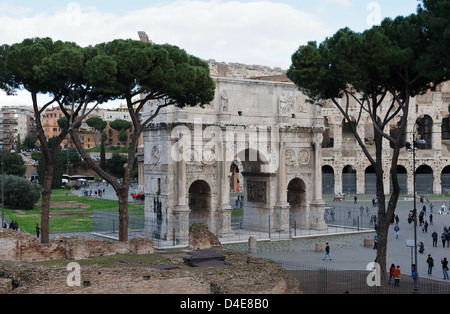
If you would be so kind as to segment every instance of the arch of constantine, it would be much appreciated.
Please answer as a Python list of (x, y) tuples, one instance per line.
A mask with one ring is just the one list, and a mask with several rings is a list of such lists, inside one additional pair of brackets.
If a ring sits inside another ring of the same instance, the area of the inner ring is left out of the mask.
[[(325, 204), (322, 198), (322, 146), (325, 129), (321, 108), (308, 103), (293, 83), (288, 80), (281, 70), (257, 66), (217, 63), (211, 59), (209, 63), (212, 77), (216, 84), (215, 100), (203, 107), (185, 108), (167, 107), (144, 132), (144, 152), (143, 165), (145, 200), (145, 215), (152, 223), (150, 232), (161, 239), (183, 241), (188, 237), (189, 225), (197, 221), (206, 223), (211, 231), (220, 237), (226, 237), (233, 234), (230, 199), (230, 190), (238, 181), (242, 195), (242, 216), (241, 228), (263, 231), (286, 232), (294, 225), (299, 229), (314, 230), (327, 230), (324, 218)], [(156, 104), (149, 104), (144, 114), (149, 114)], [(233, 178), (238, 172), (238, 179)]]

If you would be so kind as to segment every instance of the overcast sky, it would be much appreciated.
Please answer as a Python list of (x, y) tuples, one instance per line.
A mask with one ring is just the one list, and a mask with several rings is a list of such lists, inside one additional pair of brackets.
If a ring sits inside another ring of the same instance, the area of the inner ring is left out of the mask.
[[(145, 31), (153, 42), (160, 44), (167, 43), (181, 47), (191, 54), (206, 60), (211, 59), (222, 62), (234, 62), (263, 65), (274, 67), (289, 68), (291, 56), (299, 46), (313, 40), (320, 42), (332, 35), (339, 29), (347, 26), (356, 31), (362, 31), (378, 23), (382, 18), (414, 13), (419, 3), (417, 0), (382, 0), (376, 1), (354, 0), (218, 0), (137, 0), (119, 1), (111, 0), (81, 1), (41, 0), (0, 0), (0, 44), (13, 44), (31, 37), (50, 37), (56, 40), (72, 41), (82, 46), (93, 45), (119, 38), (128, 38), (139, 39), (137, 31)], [(0, 105), (18, 105), (29, 104), (29, 96), (25, 93), (12, 97), (0, 92)]]

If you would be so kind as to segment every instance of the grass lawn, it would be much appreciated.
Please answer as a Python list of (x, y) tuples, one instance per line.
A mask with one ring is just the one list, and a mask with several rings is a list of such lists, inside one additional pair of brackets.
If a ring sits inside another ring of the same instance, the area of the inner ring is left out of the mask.
[[(93, 221), (92, 216), (94, 210), (101, 210), (114, 212), (118, 213), (118, 205), (117, 201), (97, 198), (73, 195), (69, 190), (61, 189), (57, 189), (52, 191), (51, 200), (54, 206), (50, 210), (50, 233), (60, 232), (93, 231)], [(32, 210), (28, 211), (5, 208), (4, 213), (9, 219), (17, 221), (21, 230), (27, 231), (34, 234), (36, 224), (41, 224), (41, 198)], [(130, 202), (128, 209), (130, 215), (144, 215), (144, 203), (138, 203)], [(66, 191), (68, 194), (66, 197)]]

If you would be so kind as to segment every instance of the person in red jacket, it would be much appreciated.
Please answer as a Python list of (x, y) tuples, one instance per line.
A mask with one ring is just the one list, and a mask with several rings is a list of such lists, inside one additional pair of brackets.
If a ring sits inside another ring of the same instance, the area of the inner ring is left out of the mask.
[(395, 268), (396, 270), (395, 264), (391, 264), (391, 266), (389, 270), (390, 274), (389, 280), (388, 284), (392, 284), (391, 283), (392, 278), (395, 278)]

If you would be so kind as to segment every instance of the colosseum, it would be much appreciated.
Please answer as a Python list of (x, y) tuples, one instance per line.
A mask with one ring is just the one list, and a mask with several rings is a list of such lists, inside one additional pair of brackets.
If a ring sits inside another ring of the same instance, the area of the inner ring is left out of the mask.
[[(412, 143), (414, 133), (418, 143), (415, 159), (416, 169), (416, 190), (419, 195), (448, 193), (450, 189), (450, 121), (449, 117), (450, 91), (450, 82), (446, 82), (439, 85), (436, 89), (418, 97), (411, 99), (405, 143)], [(322, 109), (325, 124), (327, 128), (322, 145), (322, 181), (324, 194), (342, 193), (347, 194), (376, 194), (376, 177), (373, 169), (350, 130), (350, 125), (344, 121), (343, 117), (333, 105), (326, 105)], [(413, 195), (413, 152), (402, 147), (397, 167), (402, 195)], [(373, 129), (370, 117), (363, 114), (357, 127), (358, 132), (371, 153), (375, 153)], [(386, 139), (383, 145), (385, 172), (384, 185), (385, 192), (389, 194), (392, 188), (390, 178), (391, 150)], [(359, 108), (355, 102), (350, 109), (353, 119), (358, 118)], [(393, 134), (397, 129), (397, 121), (392, 121), (389, 132)], [(383, 108), (387, 109), (389, 100)]]

